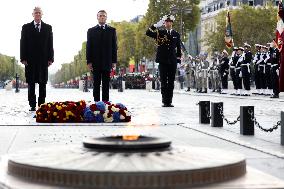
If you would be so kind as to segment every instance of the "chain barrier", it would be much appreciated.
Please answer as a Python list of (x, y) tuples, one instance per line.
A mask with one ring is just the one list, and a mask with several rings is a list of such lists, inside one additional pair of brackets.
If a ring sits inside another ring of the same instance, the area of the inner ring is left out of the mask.
[(261, 126), (260, 124), (256, 119), (253, 113), (253, 111), (249, 110), (248, 113), (250, 114), (251, 120), (252, 121), (254, 122), (255, 126), (256, 126), (260, 129), (265, 132), (273, 132), (273, 131), (278, 129), (281, 124), (281, 121), (277, 121), (277, 123), (272, 127), (268, 129)]
[(220, 114), (224, 120), (225, 120), (228, 125), (233, 125), (237, 123), (239, 120), (240, 122), (240, 116), (238, 116), (236, 120), (232, 121), (229, 121), (225, 116), (223, 113), (223, 108), (221, 104), (219, 106), (218, 104), (218, 109), (220, 112)]
[[(273, 131), (278, 129), (281, 125), (281, 121), (277, 121), (277, 123), (272, 127), (268, 129), (261, 126), (260, 124), (256, 119), (252, 110), (250, 109), (249, 108), (248, 112), (251, 118), (251, 121), (253, 121), (255, 126), (259, 128), (261, 130), (265, 132), (273, 132)], [(240, 115), (238, 116), (236, 120), (232, 121), (229, 121), (225, 116), (223, 112), (223, 108), (221, 104), (219, 105), (217, 106), (219, 107), (217, 107), (220, 112), (219, 112), (223, 120), (224, 119), (228, 125), (233, 125), (240, 121)], [(206, 108), (207, 116), (210, 120), (211, 119), (210, 112), (208, 109), (207, 105)], [(198, 105), (199, 105), (199, 103), (195, 104)]]

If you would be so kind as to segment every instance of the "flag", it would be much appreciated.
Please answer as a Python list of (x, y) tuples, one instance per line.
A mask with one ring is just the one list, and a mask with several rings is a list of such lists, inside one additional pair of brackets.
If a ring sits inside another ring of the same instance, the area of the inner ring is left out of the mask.
[(233, 37), (231, 24), (230, 13), (231, 12), (227, 11), (226, 21), (225, 36), (225, 43), (227, 47), (227, 48), (231, 48), (234, 44), (233, 43)]
[(282, 35), (284, 30), (284, 26), (283, 17), (284, 19), (283, 5), (281, 1), (280, 1), (278, 5), (278, 12), (277, 21), (278, 19), (277, 23), (276, 32), (276, 37), (275, 41), (278, 49), (280, 50), (278, 51), (282, 51), (283, 38)]
[(280, 65), (279, 72), (279, 90), (280, 92), (284, 92), (284, 52), (283, 48), (284, 34), (284, 21), (283, 23), (284, 15), (284, 9), (282, 1), (279, 1), (278, 8), (278, 12), (276, 32), (276, 36), (275, 41), (276, 45), (279, 50), (280, 54), (279, 67)]

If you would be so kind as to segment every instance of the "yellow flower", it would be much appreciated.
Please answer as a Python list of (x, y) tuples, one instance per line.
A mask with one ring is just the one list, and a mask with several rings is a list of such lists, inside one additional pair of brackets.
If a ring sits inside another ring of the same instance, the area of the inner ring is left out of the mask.
[(57, 112), (55, 112), (54, 111), (53, 116), (57, 116)]
[(51, 111), (47, 111), (48, 115), (50, 112)]

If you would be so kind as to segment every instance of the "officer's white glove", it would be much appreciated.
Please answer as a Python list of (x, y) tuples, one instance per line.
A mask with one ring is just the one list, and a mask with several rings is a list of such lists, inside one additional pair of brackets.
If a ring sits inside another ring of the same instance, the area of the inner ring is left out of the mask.
[(279, 69), (277, 69), (276, 72), (279, 77)]
[(165, 21), (162, 20), (158, 21), (155, 25), (154, 23), (154, 27), (158, 28), (163, 26), (164, 22)]
[(227, 75), (225, 72), (223, 75), (223, 77)]
[(242, 72), (240, 72), (239, 75), (240, 79), (242, 76)]

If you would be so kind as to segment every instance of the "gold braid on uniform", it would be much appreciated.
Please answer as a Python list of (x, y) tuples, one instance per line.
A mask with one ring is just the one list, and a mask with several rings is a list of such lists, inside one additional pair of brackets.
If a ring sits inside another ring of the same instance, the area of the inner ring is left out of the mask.
[(159, 34), (158, 30), (156, 31), (157, 33), (156, 44), (157, 46), (164, 45), (164, 44), (169, 45), (170, 40), (167, 38), (167, 35), (164, 35), (164, 37), (160, 37)]

